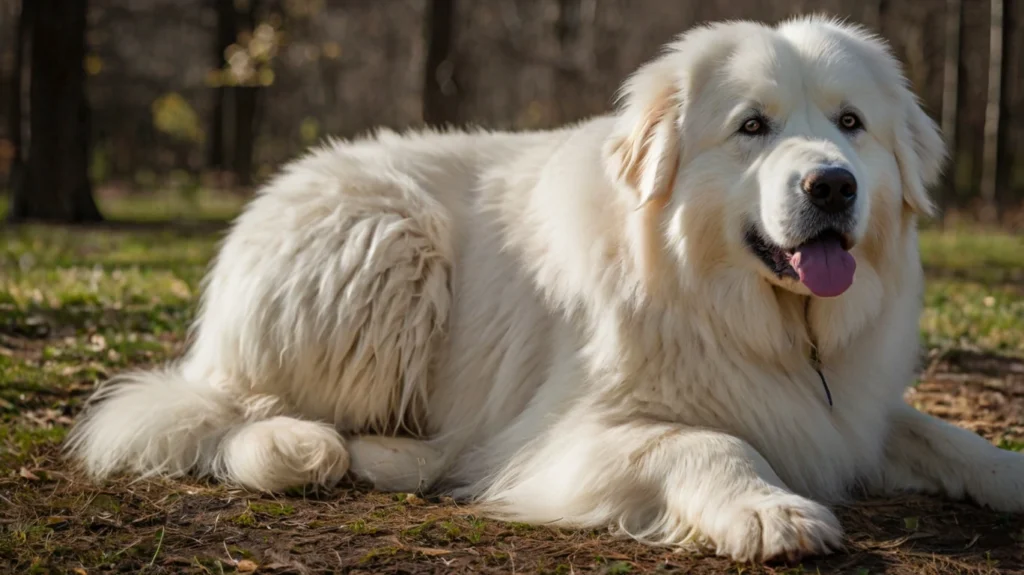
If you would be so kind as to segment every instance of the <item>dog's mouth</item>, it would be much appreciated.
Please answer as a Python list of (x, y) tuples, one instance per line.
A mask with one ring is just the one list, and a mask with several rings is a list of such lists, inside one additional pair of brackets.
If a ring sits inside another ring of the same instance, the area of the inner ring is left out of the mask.
[(785, 248), (776, 244), (759, 232), (754, 226), (749, 226), (745, 235), (745, 241), (751, 252), (761, 260), (768, 269), (778, 277), (799, 281), (817, 297), (836, 297), (842, 294), (852, 285), (857, 262), (848, 250), (853, 246), (849, 237), (831, 228), (821, 232), (794, 248)]

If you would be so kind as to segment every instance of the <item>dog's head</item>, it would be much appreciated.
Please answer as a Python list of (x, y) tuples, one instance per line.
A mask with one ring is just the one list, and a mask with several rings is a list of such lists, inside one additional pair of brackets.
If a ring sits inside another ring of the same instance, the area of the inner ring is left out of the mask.
[(623, 88), (623, 105), (603, 152), (608, 172), (642, 212), (659, 214), (645, 219), (662, 225), (650, 232), (668, 251), (686, 259), (690, 268), (759, 274), (767, 281), (796, 293), (836, 297), (851, 287), (857, 265), (883, 267), (887, 252), (898, 248), (898, 239), (917, 214), (929, 214), (933, 209), (925, 188), (937, 179), (945, 153), (943, 139), (908, 87), (899, 65), (881, 41), (858, 28), (819, 18), (805, 18), (770, 27), (748, 22), (732, 22), (695, 29), (671, 44), (662, 56), (641, 68)]

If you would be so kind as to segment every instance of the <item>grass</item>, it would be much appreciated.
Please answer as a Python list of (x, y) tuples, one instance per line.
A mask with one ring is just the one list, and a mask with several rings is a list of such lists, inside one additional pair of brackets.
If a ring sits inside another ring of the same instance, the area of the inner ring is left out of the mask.
[(921, 332), (924, 343), (931, 348), (945, 348), (958, 347), (1020, 354), (1024, 352), (1024, 285), (998, 285), (943, 279), (934, 279), (926, 285), (925, 308), (921, 318)]
[(929, 276), (925, 296), (925, 309), (921, 321), (922, 339), (927, 346), (935, 348), (966, 347), (997, 352), (1024, 353), (1024, 242), (1024, 236), (995, 232), (964, 231), (947, 233), (931, 230), (922, 232), (920, 239), (921, 261)]
[[(378, 494), (350, 485), (324, 495), (297, 491), (274, 499), (198, 481), (115, 481), (99, 486), (86, 481), (59, 457), (60, 443), (94, 384), (122, 370), (161, 363), (180, 354), (195, 308), (200, 281), (220, 237), (217, 222), (237, 210), (237, 199), (163, 200), (154, 203), (135, 198), (112, 198), (101, 203), (105, 213), (151, 222), (171, 213), (187, 222), (177, 226), (27, 227), (0, 230), (0, 572), (34, 573), (73, 572), (217, 573), (257, 569), (258, 573), (313, 572), (635, 573), (661, 571), (704, 573), (992, 573), (1024, 570), (1024, 520), (969, 506), (919, 497), (840, 508), (839, 512), (850, 538), (848, 553), (795, 566), (738, 565), (719, 558), (699, 558), (613, 539), (600, 532), (574, 532), (481, 519), (450, 501), (403, 494)], [(929, 277), (921, 326), (921, 340), (930, 351), (930, 365), (907, 399), (920, 408), (976, 431), (1005, 449), (1020, 451), (1024, 445), (1024, 249), (1021, 237), (998, 233), (925, 231), (920, 238), (923, 262)]]
[(933, 229), (921, 232), (920, 243), (923, 266), (935, 275), (950, 275), (982, 282), (1006, 283), (1011, 282), (1019, 283), (1024, 282), (1024, 236), (998, 232), (982, 232), (966, 230), (955, 231), (944, 233)]

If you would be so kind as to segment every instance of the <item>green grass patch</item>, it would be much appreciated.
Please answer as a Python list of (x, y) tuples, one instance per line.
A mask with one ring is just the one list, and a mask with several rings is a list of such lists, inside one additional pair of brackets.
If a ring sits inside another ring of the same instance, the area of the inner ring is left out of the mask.
[(933, 279), (926, 284), (925, 305), (920, 322), (922, 340), (929, 347), (966, 347), (998, 352), (1024, 353), (1024, 290), (1016, 286), (986, 285), (977, 282), (942, 279)]
[(936, 230), (925, 230), (920, 233), (920, 248), (923, 266), (929, 271), (938, 274), (955, 276), (985, 282), (1024, 282), (1024, 236), (998, 232), (966, 231), (940, 232)]
[(485, 533), (487, 522), (480, 518), (472, 518), (463, 536), (465, 540), (474, 545), (479, 543), (483, 537)]
[(925, 308), (921, 318), (921, 334), (924, 344), (932, 348), (972, 348), (988, 351), (1017, 354), (1024, 353), (1024, 236), (992, 231), (961, 230), (942, 233), (937, 230), (924, 230), (919, 237), (922, 262), (929, 277), (926, 284)]
[(395, 556), (401, 549), (395, 546), (384, 546), (372, 549), (359, 559), (358, 564), (361, 566), (366, 566), (367, 564), (371, 564), (377, 561)]
[(250, 502), (248, 507), (252, 512), (257, 513), (271, 517), (285, 517), (294, 514), (295, 510), (293, 506), (284, 503), (272, 502)]
[(425, 534), (434, 528), (436, 524), (436, 519), (428, 519), (422, 523), (405, 529), (401, 533), (402, 536), (416, 539), (425, 537)]
[(608, 575), (625, 575), (633, 572), (633, 567), (630, 563), (623, 561), (617, 561), (608, 565), (604, 572)]
[(67, 429), (64, 427), (34, 427), (7, 422), (0, 425), (0, 474), (13, 474), (18, 472), (19, 468), (31, 463), (33, 453), (46, 448), (57, 449), (66, 437)]
[(358, 535), (368, 535), (377, 533), (377, 529), (375, 527), (371, 526), (363, 519), (358, 519), (347, 525), (347, 529), (352, 533)]
[(242, 527), (251, 528), (255, 528), (259, 526), (261, 517), (265, 520), (273, 520), (289, 516), (295, 513), (294, 507), (288, 504), (276, 502), (249, 501), (242, 512), (228, 520), (233, 524)]
[(1017, 452), (1024, 452), (1024, 441), (1017, 441), (1004, 438), (1005, 439), (1001, 439), (997, 446), (1002, 449)]
[(99, 207), (106, 218), (115, 220), (146, 221), (160, 222), (169, 220), (186, 221), (213, 221), (230, 219), (236, 215), (244, 204), (245, 197), (238, 194), (218, 192), (204, 188), (196, 189), (187, 186), (186, 188), (168, 189), (149, 194), (132, 194), (109, 198), (99, 197), (97, 201)]
[(440, 523), (440, 526), (443, 530), (446, 538), (451, 541), (461, 538), (462, 530), (460, 526), (453, 520), (445, 520)]
[(229, 522), (240, 527), (251, 528), (258, 528), (259, 522), (252, 510), (247, 507), (243, 512), (229, 519)]

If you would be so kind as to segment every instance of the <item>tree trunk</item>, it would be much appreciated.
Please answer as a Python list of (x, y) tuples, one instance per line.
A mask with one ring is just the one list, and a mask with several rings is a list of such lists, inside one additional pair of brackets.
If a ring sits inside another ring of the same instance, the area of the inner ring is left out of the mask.
[[(251, 185), (253, 173), (255, 140), (257, 131), (258, 97), (261, 90), (258, 86), (236, 86), (232, 88), (234, 118), (232, 123), (234, 132), (233, 137), (231, 166), (236, 179), (236, 183), (243, 186)], [(257, 16), (261, 8), (261, 2), (257, 0), (250, 0), (247, 12), (235, 16), (243, 18), (242, 25), (246, 29), (251, 32), (256, 29)]]
[(235, 117), (234, 126), (234, 137), (232, 170), (235, 175), (237, 183), (243, 186), (247, 186), (252, 182), (254, 147), (256, 132), (256, 120), (260, 88), (249, 86), (237, 86), (233, 88)]
[(945, 208), (955, 198), (957, 182), (956, 163), (958, 159), (957, 146), (957, 129), (960, 86), (959, 75), (961, 50), (960, 43), (962, 31), (962, 0), (947, 0), (945, 36), (945, 47), (943, 73), (943, 86), (941, 120), (941, 127), (947, 143), (952, 164), (947, 170), (944, 185), (937, 202), (940, 210), (940, 225), (945, 224)]
[(88, 174), (90, 141), (89, 108), (85, 93), (85, 73), (84, 68), (87, 1), (32, 0), (31, 29), (30, 108), (30, 137), (26, 176), (14, 191), (10, 220), (34, 220), (57, 222), (97, 221), (103, 219), (92, 197), (92, 189)]
[(879, 32), (882, 30), (883, 20), (883, 15), (887, 7), (885, 0), (872, 0), (863, 4), (863, 21), (865, 25), (870, 27)]
[(998, 126), (995, 177), (997, 193), (996, 198), (997, 207), (1010, 205), (1015, 199), (1013, 175), (1015, 166), (1012, 133), (1018, 111), (1014, 105), (1012, 83), (1020, 81), (1014, 77), (1015, 71), (1019, 69), (1020, 61), (1015, 52), (1019, 50), (1020, 38), (1015, 36), (1019, 24), (1017, 0), (1003, 0), (1004, 8), (1002, 23), (1002, 54), (1000, 102), (1001, 109)]
[(558, 16), (556, 22), (556, 35), (560, 48), (565, 51), (569, 51), (573, 42), (576, 40), (580, 32), (582, 16), (582, 9), (581, 0), (558, 0)]
[[(13, 155), (9, 173), (8, 188), (12, 190), (22, 187), (25, 169), (24, 163), (23, 134), (23, 119), (22, 108), (25, 49), (31, 24), (31, 12), (32, 2), (25, 0), (21, 4), (20, 12), (15, 34), (14, 58), (10, 90), (10, 107), (8, 111), (8, 130), (13, 150)], [(21, 207), (12, 204), (11, 211)], [(13, 200), (20, 201), (16, 196)]]
[[(225, 108), (229, 93), (227, 88), (219, 86), (213, 89), (213, 105), (210, 121), (210, 144), (207, 163), (209, 168), (219, 170), (225, 168), (227, 164), (227, 159), (225, 133)], [(216, 0), (216, 10), (217, 18), (213, 65), (217, 69), (223, 69), (225, 62), (225, 52), (237, 39), (238, 32), (237, 17), (233, 0)]]
[(557, 18), (555, 22), (555, 35), (558, 45), (553, 52), (556, 64), (554, 68), (554, 93), (558, 114), (557, 121), (562, 123), (577, 120), (588, 113), (590, 104), (588, 100), (592, 89), (590, 85), (595, 75), (596, 64), (595, 35), (595, 22), (597, 10), (597, 0), (557, 0)]
[(451, 58), (454, 45), (454, 27), (455, 11), (454, 0), (432, 0), (430, 3), (426, 34), (427, 49), (424, 76), (422, 120), (429, 125), (440, 125), (456, 121), (458, 100), (454, 74), (454, 64)]
[(986, 223), (993, 223), (998, 220), (997, 187), (998, 152), (1003, 72), (1003, 0), (991, 0), (990, 47), (988, 73), (988, 86), (986, 110), (985, 114), (981, 190), (981, 220)]

